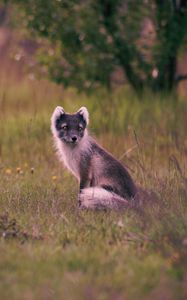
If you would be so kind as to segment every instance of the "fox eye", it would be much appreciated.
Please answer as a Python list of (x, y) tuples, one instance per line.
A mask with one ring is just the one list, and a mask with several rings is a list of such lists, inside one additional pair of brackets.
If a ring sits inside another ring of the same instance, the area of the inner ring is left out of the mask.
[(63, 125), (62, 128), (63, 130), (67, 130), (68, 129), (67, 125)]
[(83, 131), (83, 127), (81, 126), (79, 126), (78, 129), (80, 132)]

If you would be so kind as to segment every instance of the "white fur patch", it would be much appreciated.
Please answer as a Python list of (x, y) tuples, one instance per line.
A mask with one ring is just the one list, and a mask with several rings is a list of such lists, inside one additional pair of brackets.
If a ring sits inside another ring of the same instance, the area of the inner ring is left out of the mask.
[(64, 109), (60, 106), (57, 106), (54, 111), (51, 118), (51, 130), (55, 138), (56, 136), (57, 138), (57, 131), (55, 125), (56, 125), (56, 121), (61, 115), (65, 113)]
[(79, 195), (80, 207), (80, 208), (93, 209), (101, 209), (105, 208), (112, 209), (120, 209), (128, 207), (129, 204), (127, 200), (121, 197), (114, 193), (108, 191), (100, 187), (90, 187), (92, 188), (87, 188), (83, 189)]
[(89, 121), (89, 115), (88, 111), (86, 107), (82, 107), (76, 112), (83, 116), (84, 119), (87, 125), (88, 125)]
[(108, 191), (100, 187), (93, 187), (89, 188), (86, 188), (82, 190), (81, 194), (84, 196), (86, 196), (88, 201), (94, 199), (92, 198), (103, 199), (111, 198), (112, 195), (111, 192)]
[(80, 179), (80, 167), (81, 155), (83, 155), (91, 151), (91, 145), (89, 137), (87, 135), (87, 130), (85, 130), (84, 136), (76, 146), (71, 148), (69, 145), (67, 145), (61, 141), (58, 137), (54, 136), (55, 146), (56, 147), (59, 158), (70, 171), (79, 179)]

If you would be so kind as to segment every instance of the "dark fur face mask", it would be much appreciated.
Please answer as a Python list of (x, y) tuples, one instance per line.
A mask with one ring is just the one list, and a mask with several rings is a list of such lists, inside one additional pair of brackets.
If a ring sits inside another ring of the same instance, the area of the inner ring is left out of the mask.
[(78, 112), (79, 113), (73, 114), (69, 114), (65, 113), (61, 114), (57, 120), (55, 126), (58, 132), (58, 137), (65, 143), (73, 146), (74, 145), (78, 144), (83, 137), (85, 132), (86, 125), (87, 125), (83, 115)]

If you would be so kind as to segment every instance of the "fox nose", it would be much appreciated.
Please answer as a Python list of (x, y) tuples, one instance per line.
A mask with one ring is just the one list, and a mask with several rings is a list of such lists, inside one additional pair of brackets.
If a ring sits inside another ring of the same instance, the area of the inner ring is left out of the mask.
[(75, 143), (77, 141), (77, 137), (75, 136), (72, 137), (72, 142)]

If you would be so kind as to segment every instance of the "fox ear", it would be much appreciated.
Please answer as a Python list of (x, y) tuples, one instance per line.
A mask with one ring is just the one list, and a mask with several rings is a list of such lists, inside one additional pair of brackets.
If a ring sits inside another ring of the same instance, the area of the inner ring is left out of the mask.
[(65, 115), (65, 112), (63, 108), (59, 106), (57, 106), (54, 111), (51, 117), (51, 130), (54, 136), (57, 136), (57, 131), (56, 127), (57, 121), (64, 113)]
[(57, 106), (54, 111), (54, 114), (57, 116), (59, 116), (65, 113), (64, 109), (62, 108), (64, 107), (58, 106)]
[(88, 111), (86, 107), (82, 107), (76, 112), (83, 116), (83, 118), (87, 125), (88, 125), (89, 121), (89, 115)]
[(52, 115), (51, 120), (53, 122), (57, 120), (61, 115), (65, 114), (65, 113), (64, 109), (60, 106), (57, 106), (54, 111)]
[(54, 111), (51, 117), (51, 127), (53, 132), (55, 127), (56, 127), (56, 123), (59, 118), (64, 114), (65, 114), (65, 112), (63, 108), (64, 107), (58, 106), (57, 106)]

